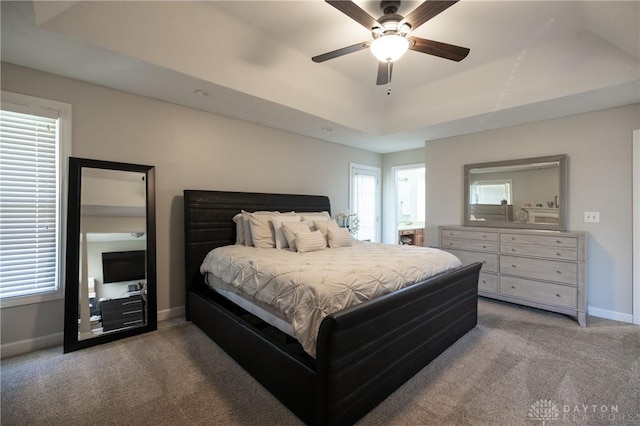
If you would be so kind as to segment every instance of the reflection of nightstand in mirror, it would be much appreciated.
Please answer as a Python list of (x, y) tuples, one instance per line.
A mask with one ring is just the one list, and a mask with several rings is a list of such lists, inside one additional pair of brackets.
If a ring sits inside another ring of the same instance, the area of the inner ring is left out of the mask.
[(409, 245), (424, 246), (425, 241), (423, 228), (419, 228), (415, 229), (405, 229), (399, 230), (398, 235), (398, 243), (402, 245)]
[(129, 296), (129, 297), (105, 300), (100, 303), (101, 307), (101, 313), (103, 328), (104, 331), (108, 331), (127, 327), (144, 325), (144, 307), (143, 300), (139, 295)]

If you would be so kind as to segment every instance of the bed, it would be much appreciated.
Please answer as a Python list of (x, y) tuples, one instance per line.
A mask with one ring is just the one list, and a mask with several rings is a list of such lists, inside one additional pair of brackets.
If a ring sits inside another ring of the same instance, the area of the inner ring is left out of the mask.
[(236, 242), (236, 227), (232, 219), (241, 210), (252, 212), (261, 210), (307, 212), (330, 211), (330, 201), (325, 196), (184, 190), (186, 318), (198, 326), (247, 371), (305, 423), (312, 425), (334, 425), (353, 424), (477, 324), (477, 287), (480, 264), (474, 264), (437, 275), (424, 281), (323, 317), (317, 333), (315, 356), (310, 356), (297, 340), (222, 296), (207, 285), (200, 268), (207, 254), (215, 248), (232, 245)]

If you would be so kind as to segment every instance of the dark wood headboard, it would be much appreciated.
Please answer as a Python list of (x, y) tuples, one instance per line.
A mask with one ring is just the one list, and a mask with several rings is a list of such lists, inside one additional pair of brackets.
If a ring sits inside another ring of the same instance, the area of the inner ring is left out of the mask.
[(184, 190), (184, 221), (185, 243), (185, 307), (188, 314), (189, 289), (203, 282), (203, 277), (198, 270), (207, 253), (215, 248), (235, 243), (236, 233), (233, 217), (242, 210), (250, 212), (262, 210), (287, 212), (286, 211), (306, 212), (323, 211), (331, 212), (329, 198), (325, 196), (236, 192), (193, 190)]

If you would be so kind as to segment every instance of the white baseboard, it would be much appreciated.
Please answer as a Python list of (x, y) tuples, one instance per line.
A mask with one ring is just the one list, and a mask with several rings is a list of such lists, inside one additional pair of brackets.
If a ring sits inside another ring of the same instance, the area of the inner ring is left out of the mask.
[(157, 312), (157, 320), (160, 321), (183, 317), (185, 316), (185, 305), (177, 307), (163, 310)]
[[(64, 333), (62, 332), (52, 334), (24, 340), (20, 341), (7, 343), (0, 346), (0, 358), (5, 358), (30, 352), (55, 346), (58, 346), (63, 344)], [(185, 309), (184, 305), (179, 307), (158, 311), (157, 316), (158, 321), (162, 321), (177, 318), (184, 317), (185, 313)]]
[(52, 334), (10, 343), (4, 344), (0, 347), (0, 357), (5, 358), (41, 349), (43, 349), (64, 344), (63, 342), (64, 333), (61, 332)]
[(588, 311), (589, 315), (602, 318), (623, 322), (628, 323), (633, 323), (633, 314), (627, 314), (593, 307), (589, 306)]

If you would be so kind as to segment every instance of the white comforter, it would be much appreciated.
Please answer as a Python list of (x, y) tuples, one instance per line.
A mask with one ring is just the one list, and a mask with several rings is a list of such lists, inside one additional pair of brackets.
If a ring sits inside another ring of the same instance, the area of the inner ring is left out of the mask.
[(436, 249), (420, 247), (359, 242), (355, 240), (352, 247), (330, 248), (317, 252), (300, 253), (276, 249), (261, 249), (239, 245), (221, 247), (213, 250), (206, 257), (200, 269), (202, 274), (211, 273), (229, 285), (231, 289), (238, 294), (269, 305), (292, 325), (297, 338), (306, 352), (315, 357), (317, 333), (324, 316), (416, 283), (443, 272), (461, 266), (460, 260), (452, 254)]

